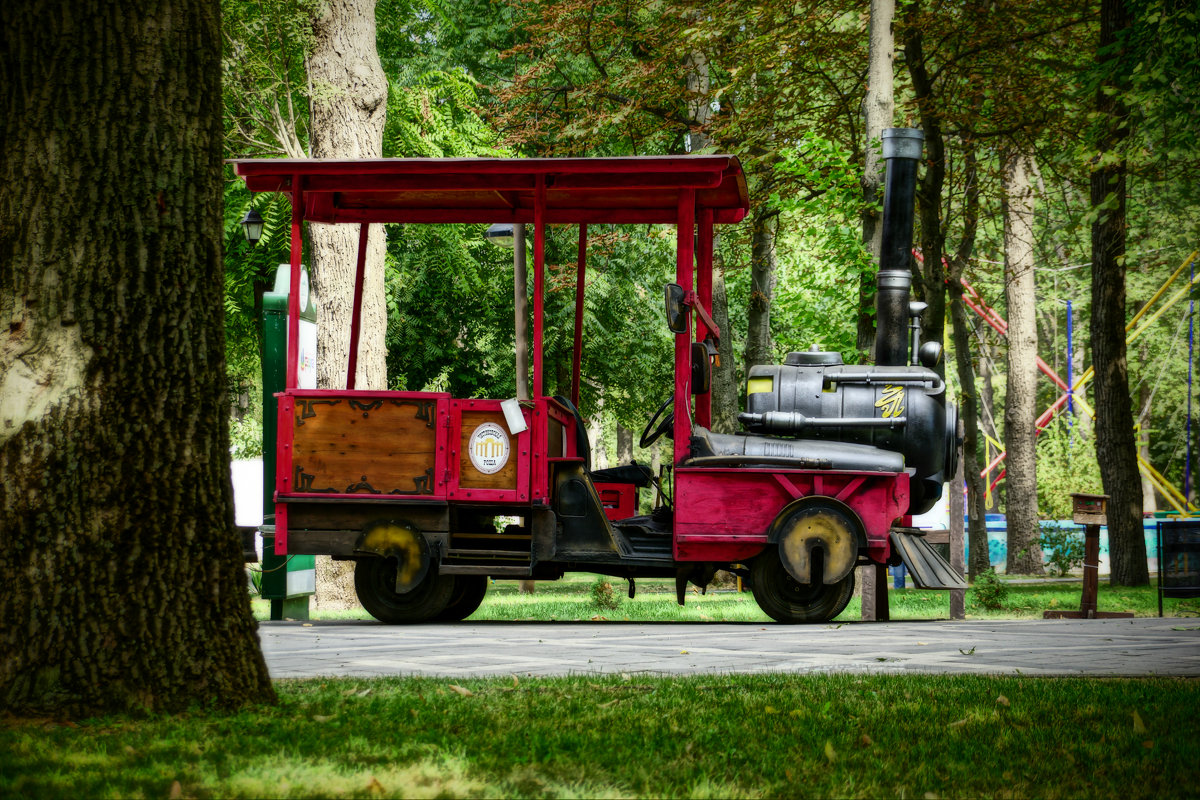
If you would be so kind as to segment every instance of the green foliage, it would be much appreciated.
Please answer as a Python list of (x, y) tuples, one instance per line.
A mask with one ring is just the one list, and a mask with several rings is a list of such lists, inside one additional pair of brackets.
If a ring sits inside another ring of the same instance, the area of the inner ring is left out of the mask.
[(1008, 597), (1009, 591), (1007, 584), (998, 577), (993, 567), (989, 567), (989, 569), (977, 576), (971, 590), (972, 601), (989, 610), (998, 610), (1003, 608)]
[(1055, 419), (1037, 439), (1037, 471), (1039, 511), (1048, 518), (1060, 520), (1072, 518), (1072, 493), (1103, 493), (1093, 439), (1088, 427), (1076, 420), (1074, 426), (1069, 426), (1065, 414)]
[(231, 423), (230, 432), (231, 455), (234, 460), (240, 460), (261, 458), (263, 454), (263, 427), (260, 415), (252, 416), (248, 415), (239, 420), (235, 420)]
[(591, 586), (590, 595), (591, 604), (596, 608), (603, 611), (609, 611), (616, 610), (620, 604), (620, 598), (614, 594), (612, 583), (600, 576)]
[(1071, 570), (1083, 564), (1084, 556), (1084, 537), (1080, 532), (1067, 528), (1061, 528), (1052, 522), (1044, 521), (1039, 524), (1041, 529), (1040, 540), (1041, 548), (1047, 562), (1053, 566), (1058, 576), (1065, 576)]

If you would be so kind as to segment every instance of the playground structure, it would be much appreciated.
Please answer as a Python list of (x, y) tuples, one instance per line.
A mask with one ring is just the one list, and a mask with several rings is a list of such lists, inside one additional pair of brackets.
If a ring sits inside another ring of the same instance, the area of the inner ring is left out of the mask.
[[(1082, 392), (1094, 375), (1094, 367), (1089, 366), (1078, 379), (1073, 380), (1069, 370), (1066, 381), (1039, 356), (1037, 360), (1038, 369), (1059, 389), (1059, 396), (1034, 422), (1039, 435), (1059, 413), (1066, 409), (1071, 413), (1076, 403), (1088, 417), (1095, 418), (1095, 413)], [(1147, 315), (1189, 267), (1193, 267), (1200, 251), (1193, 251), (1126, 325), (1127, 344), (1132, 344), (1169, 310), (1190, 295), (1195, 282), (1193, 275), (1184, 286), (1173, 293), (1153, 314)], [(1185, 498), (1191, 476), (1191, 431), (1192, 337), (1189, 333), (1189, 348), (1187, 446), (1183, 493), (1175, 487), (1139, 453), (1137, 457), (1140, 470), (1180, 517), (1191, 517), (1198, 509)], [(1003, 337), (1007, 334), (1007, 322), (996, 310), (987, 304), (973, 286), (964, 279), (959, 279), (964, 290), (963, 303)], [(986, 490), (989, 495), (1006, 475), (1004, 469), (992, 478), (991, 473), (1002, 464), (1006, 455), (1001, 443), (987, 436), (988, 449), (995, 447), (998, 452), (979, 473), (987, 482)], [(1071, 367), (1071, 358), (1068, 354), (1068, 371)]]

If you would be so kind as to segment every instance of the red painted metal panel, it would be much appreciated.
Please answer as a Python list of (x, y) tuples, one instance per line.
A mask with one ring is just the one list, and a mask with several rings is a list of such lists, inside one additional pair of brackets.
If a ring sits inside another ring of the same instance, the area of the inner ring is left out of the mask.
[(675, 470), (675, 537), (676, 557), (680, 560), (702, 560), (710, 558), (725, 544), (736, 544), (742, 547), (765, 544), (771, 523), (786, 506), (801, 497), (824, 496), (839, 499), (853, 509), (863, 522), (869, 546), (875, 553), (888, 553), (888, 531), (906, 509), (909, 502), (908, 475), (904, 473), (866, 473), (730, 468), (683, 468)]
[(287, 528), (286, 507), (280, 498), (290, 491), (293, 470), (294, 400), (285, 391), (277, 395), (276, 476), (275, 498), (276, 532), (276, 553), (281, 555), (287, 553)]
[(610, 520), (622, 520), (636, 515), (638, 488), (631, 484), (609, 483), (595, 483), (606, 517)]

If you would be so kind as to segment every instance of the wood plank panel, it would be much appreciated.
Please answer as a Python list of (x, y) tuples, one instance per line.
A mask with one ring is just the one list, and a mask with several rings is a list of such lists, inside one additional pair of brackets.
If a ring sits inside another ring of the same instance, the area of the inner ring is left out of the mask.
[(302, 398), (297, 398), (294, 419), (293, 492), (389, 494), (433, 494), (436, 481), (434, 473), (437, 447), (437, 409), (435, 400), (372, 398)]

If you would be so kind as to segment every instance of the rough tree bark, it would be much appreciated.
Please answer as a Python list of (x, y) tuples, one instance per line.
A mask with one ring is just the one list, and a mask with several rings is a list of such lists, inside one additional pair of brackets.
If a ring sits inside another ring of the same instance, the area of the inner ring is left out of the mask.
[(1126, 221), (1126, 163), (1118, 154), (1127, 135), (1127, 111), (1121, 100), (1120, 87), (1128, 81), (1119, 50), (1114, 49), (1118, 36), (1132, 25), (1131, 12), (1122, 0), (1102, 0), (1098, 62), (1108, 77), (1097, 93), (1097, 110), (1105, 122), (1105, 132), (1098, 143), (1100, 157), (1090, 179), (1092, 209), (1098, 213), (1091, 229), (1092, 261), (1092, 316), (1090, 322), (1092, 361), (1095, 368), (1096, 451), (1105, 492), (1109, 495), (1107, 519), (1112, 584), (1131, 586), (1148, 584), (1149, 579), (1141, 511), (1142, 503), (1127, 366), (1125, 334), (1126, 299), (1124, 262)]
[[(862, 240), (874, 266), (878, 264), (882, 241), (882, 224), (881, 206), (884, 168), (881, 150), (881, 135), (883, 130), (892, 125), (894, 114), (893, 74), (894, 44), (893, 25), (895, 10), (895, 0), (871, 0), (870, 7), (867, 86), (862, 106), (865, 143), (863, 175), (861, 181), (865, 205), (862, 215)], [(875, 280), (874, 269), (863, 273), (860, 280), (857, 325), (857, 347), (862, 353), (873, 357), (875, 334), (874, 308)]]
[[(375, 0), (328, 0), (320, 4), (313, 22), (314, 46), (307, 63), (311, 89), (311, 149), (313, 158), (380, 158), (387, 103), (387, 81), (376, 50)], [(358, 226), (313, 224), (309, 228), (318, 319), (318, 387), (323, 388), (345, 388), (349, 345), (349, 331), (359, 234)], [(386, 358), (386, 310), (384, 282), (385, 239), (382, 225), (375, 225), (369, 233), (363, 295), (362, 324), (356, 379), (357, 389), (387, 389)], [(317, 605), (331, 607), (342, 607), (356, 603), (352, 577), (353, 563), (317, 558)]]
[(1036, 424), (1037, 352), (1036, 293), (1032, 228), (1034, 208), (1032, 174), (1027, 153), (1013, 151), (1005, 158), (1003, 180), (1005, 283), (1008, 317), (1007, 343), (1008, 347), (1005, 409), (1007, 555), (1006, 570), (1009, 574), (1044, 574), (1039, 532), (1036, 469)]
[(958, 401), (963, 434), (961, 467), (967, 490), (967, 527), (968, 547), (967, 572), (972, 581), (990, 566), (985, 517), (985, 485), (980, 473), (979, 452), (979, 396), (973, 368), (971, 348), (972, 330), (963, 297), (962, 275), (973, 252), (978, 227), (980, 195), (976, 154), (968, 139), (967, 145), (963, 218), (963, 234), (955, 254), (948, 266), (947, 280), (959, 390)]
[(760, 210), (752, 218), (751, 294), (748, 312), (748, 330), (745, 351), (745, 366), (747, 374), (752, 366), (775, 363), (770, 326), (770, 313), (777, 273), (775, 238), (778, 221), (778, 212)]
[[(924, 136), (923, 171), (916, 188), (917, 215), (920, 231), (920, 242), (923, 259), (921, 269), (914, 273), (914, 282), (928, 306), (922, 317), (923, 337), (928, 341), (943, 342), (945, 313), (945, 268), (943, 260), (945, 245), (945, 232), (942, 227), (941, 206), (946, 170), (945, 150), (941, 115), (925, 56), (923, 35), (919, 23), (921, 2), (913, 2), (904, 10), (908, 20), (904, 41), (905, 61), (912, 82)], [(944, 376), (944, 362), (936, 368)]]
[(274, 699), (250, 609), (232, 506), (222, 304), (222, 152), (220, 7), (216, 0), (171, 0), (152, 8), (111, 0), (83, 0), (50, 13), (32, 1), (0, 5), (0, 311), (5, 333), (0, 352), (0, 708), (27, 713), (83, 715), (140, 710), (169, 711), (210, 704), (231, 708)]

